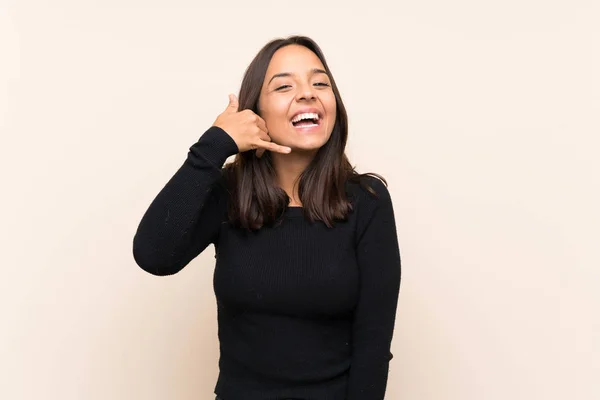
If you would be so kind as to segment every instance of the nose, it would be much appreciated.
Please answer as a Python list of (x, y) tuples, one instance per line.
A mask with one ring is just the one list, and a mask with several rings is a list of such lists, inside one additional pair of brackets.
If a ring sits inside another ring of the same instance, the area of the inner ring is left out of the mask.
[(316, 98), (315, 93), (313, 86), (309, 83), (308, 84), (300, 85), (299, 88), (296, 98), (297, 101), (304, 100), (313, 100)]

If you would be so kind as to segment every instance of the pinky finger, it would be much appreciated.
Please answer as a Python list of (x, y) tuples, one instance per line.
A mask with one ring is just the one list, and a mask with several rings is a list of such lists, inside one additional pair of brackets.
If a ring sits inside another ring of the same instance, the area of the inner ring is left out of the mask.
[(291, 148), (287, 147), (288, 146), (283, 146), (270, 142), (263, 142), (264, 146), (267, 150), (271, 151), (285, 154), (289, 154), (291, 152)]

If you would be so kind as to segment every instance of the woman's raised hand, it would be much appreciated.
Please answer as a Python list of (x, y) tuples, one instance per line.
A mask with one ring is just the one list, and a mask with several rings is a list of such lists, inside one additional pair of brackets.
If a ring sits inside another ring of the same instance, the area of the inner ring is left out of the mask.
[(238, 111), (239, 104), (235, 95), (230, 94), (228, 106), (216, 119), (213, 125), (222, 129), (230, 135), (237, 145), (240, 153), (257, 148), (256, 156), (261, 157), (265, 150), (287, 154), (291, 152), (291, 148), (273, 143), (268, 133), (265, 121), (251, 110)]

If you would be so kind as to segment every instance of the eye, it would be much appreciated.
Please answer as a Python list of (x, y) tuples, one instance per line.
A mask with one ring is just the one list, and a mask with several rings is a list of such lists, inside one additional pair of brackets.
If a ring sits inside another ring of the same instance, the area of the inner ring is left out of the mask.
[(277, 87), (275, 90), (277, 91), (287, 88), (291, 87), (291, 85), (284, 85)]
[(327, 83), (323, 82), (322, 82), (315, 83), (315, 86), (320, 86), (327, 87), (331, 86)]

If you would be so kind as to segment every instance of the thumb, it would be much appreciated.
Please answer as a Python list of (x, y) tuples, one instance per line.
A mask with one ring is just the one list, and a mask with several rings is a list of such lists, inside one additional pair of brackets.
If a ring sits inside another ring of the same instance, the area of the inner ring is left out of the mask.
[(239, 105), (237, 97), (233, 94), (229, 94), (229, 103), (227, 107), (227, 111), (232, 112), (237, 112), (238, 110)]

